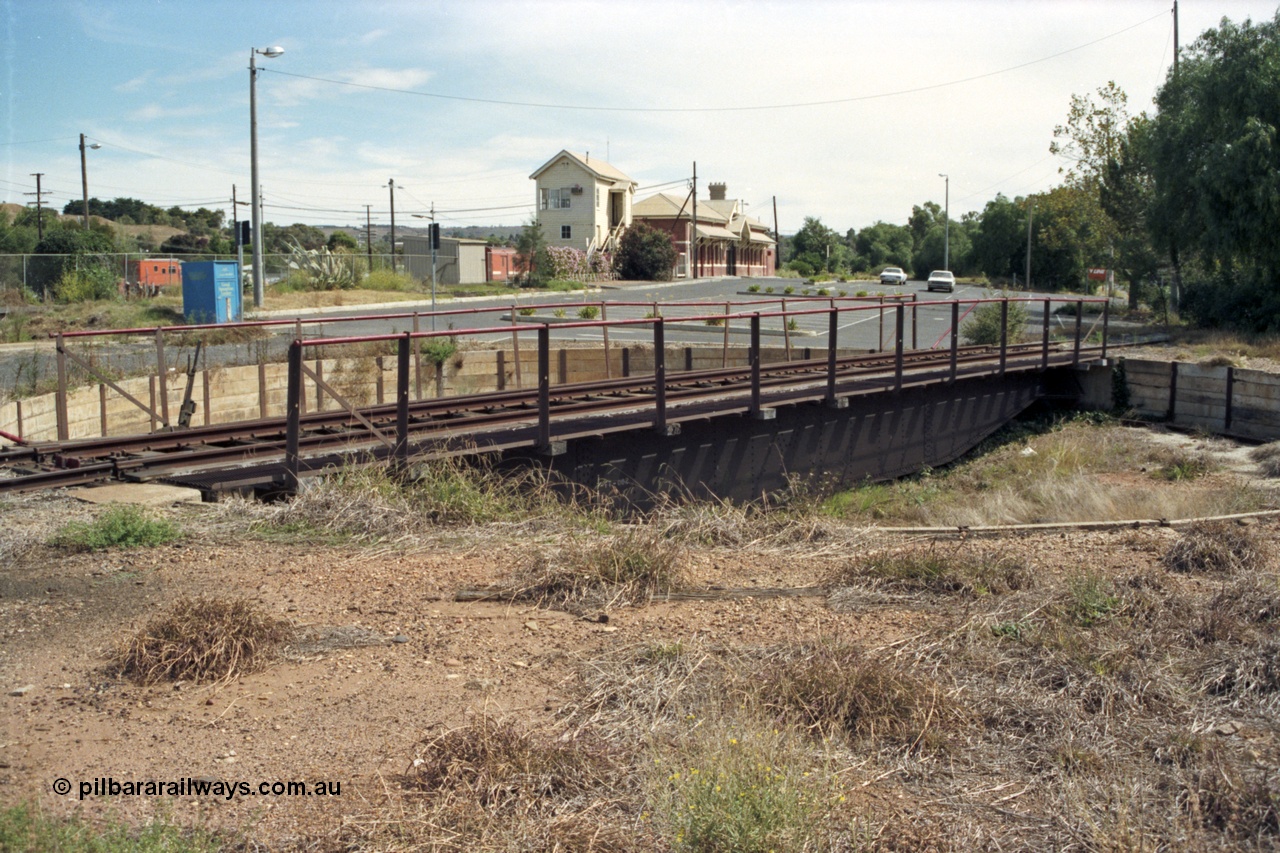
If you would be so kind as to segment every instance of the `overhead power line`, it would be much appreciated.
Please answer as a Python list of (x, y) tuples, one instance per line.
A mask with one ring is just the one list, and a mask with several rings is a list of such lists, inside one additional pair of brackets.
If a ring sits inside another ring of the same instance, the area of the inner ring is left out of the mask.
[(1111, 39), (1158, 19), (1163, 19), (1166, 13), (1162, 12), (1130, 26), (1082, 44), (1033, 60), (996, 70), (955, 80), (898, 90), (842, 98), (786, 103), (741, 106), (699, 107), (607, 106), (516, 101), (455, 95), (365, 84), (285, 71), (275, 68), (259, 69), (268, 73), (359, 89), (409, 95), (443, 100), (540, 109), (597, 112), (660, 113), (713, 113), (767, 111), (838, 105), (913, 94), (956, 86), (1019, 70), (1055, 59)]

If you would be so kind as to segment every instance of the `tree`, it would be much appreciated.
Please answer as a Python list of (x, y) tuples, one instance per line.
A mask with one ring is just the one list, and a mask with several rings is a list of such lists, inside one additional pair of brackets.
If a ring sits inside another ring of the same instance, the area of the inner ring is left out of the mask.
[(1033, 229), (1033, 281), (1048, 290), (1089, 289), (1086, 269), (1090, 266), (1104, 266), (1110, 257), (1110, 224), (1100, 206), (1097, 192), (1080, 187), (1065, 184), (1036, 197)]
[(1162, 259), (1152, 243), (1149, 225), (1149, 212), (1153, 203), (1154, 187), (1150, 170), (1149, 152), (1150, 120), (1143, 115), (1131, 122), (1114, 158), (1109, 160), (1101, 176), (1100, 203), (1112, 224), (1113, 268), (1128, 285), (1130, 310), (1138, 309), (1143, 283), (1155, 275)]
[(792, 258), (790, 263), (800, 262), (812, 271), (822, 271), (835, 272), (848, 269), (851, 251), (837, 232), (821, 223), (820, 219), (813, 217), (806, 217), (801, 228), (791, 239)]
[(353, 253), (359, 251), (359, 243), (353, 236), (344, 231), (335, 231), (329, 235), (326, 246), (330, 251), (335, 252), (343, 251)]
[(671, 280), (677, 256), (670, 234), (640, 221), (632, 224), (623, 234), (614, 261), (615, 274), (623, 280)]
[(93, 229), (60, 228), (50, 232), (34, 247), (35, 257), (28, 263), (28, 281), (33, 291), (43, 296), (51, 292), (66, 273), (104, 266), (105, 259), (97, 257), (112, 252), (115, 247), (110, 237), (102, 231)]
[(1055, 127), (1050, 152), (1066, 159), (1069, 164), (1059, 169), (1065, 173), (1067, 184), (1095, 189), (1100, 182), (1109, 162), (1117, 159), (1131, 119), (1127, 111), (1127, 95), (1114, 81), (1110, 81), (1096, 91), (1100, 102), (1096, 104), (1090, 96), (1072, 95), (1067, 123)]
[(879, 221), (858, 231), (852, 245), (858, 255), (865, 259), (869, 269), (876, 270), (888, 265), (906, 268), (910, 266), (913, 244), (912, 232), (909, 227)]
[(187, 233), (178, 233), (163, 242), (159, 249), (161, 253), (176, 254), (201, 254), (211, 252), (210, 243), (210, 237)]
[(546, 254), (546, 241), (540, 225), (536, 220), (523, 226), (517, 241), (517, 267), (524, 271), (523, 280), (526, 286), (535, 287), (542, 286), (546, 282), (551, 266)]
[(1195, 264), (1207, 280), (1211, 293), (1198, 303), (1221, 310), (1221, 320), (1257, 329), (1280, 328), (1280, 154), (1280, 14), (1262, 24), (1222, 22), (1217, 30), (1208, 30), (1182, 55), (1178, 72), (1169, 76), (1156, 97), (1158, 111), (1151, 129), (1150, 154), (1154, 191), (1150, 224), (1160, 246), (1169, 248), (1177, 264), (1179, 250), (1196, 253)]
[(912, 248), (913, 252), (917, 250), (931, 229), (936, 225), (942, 225), (944, 219), (943, 208), (935, 202), (930, 201), (921, 206), (913, 206), (912, 213), (907, 224), (911, 231), (913, 243)]
[(1027, 207), (1025, 199), (1010, 200), (1000, 193), (995, 198), (988, 202), (981, 215), (974, 235), (971, 261), (974, 267), (992, 278), (1005, 278), (1022, 272), (1025, 267), (1026, 227)]

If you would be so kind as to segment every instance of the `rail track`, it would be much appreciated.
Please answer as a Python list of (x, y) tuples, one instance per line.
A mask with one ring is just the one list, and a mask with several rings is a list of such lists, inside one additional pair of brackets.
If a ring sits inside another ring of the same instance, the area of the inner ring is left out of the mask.
[[(773, 363), (757, 366), (670, 372), (660, 384), (654, 374), (407, 402), (408, 448), (399, 448), (400, 457), (423, 458), (460, 453), (537, 446), (549, 436), (559, 440), (655, 426), (655, 411), (661, 406), (671, 430), (684, 421), (747, 413), (755, 407), (772, 407), (820, 401), (895, 390), (908, 385), (1072, 364), (1090, 350), (1033, 343), (1005, 348), (974, 346), (945, 350), (889, 352)], [(261, 490), (283, 485), (289, 472), (284, 464), (289, 448), (287, 416), (127, 436), (43, 442), (0, 451), (0, 495), (111, 481), (175, 481), (195, 484), (210, 494), (228, 488)], [(295, 465), (302, 476), (352, 461), (381, 461), (393, 458), (400, 405), (391, 403), (298, 414)]]

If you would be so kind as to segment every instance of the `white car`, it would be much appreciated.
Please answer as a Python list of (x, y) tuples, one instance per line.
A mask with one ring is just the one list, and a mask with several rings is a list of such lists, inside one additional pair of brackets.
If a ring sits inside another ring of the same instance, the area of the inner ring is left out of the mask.
[(927, 281), (927, 290), (931, 292), (935, 290), (940, 290), (950, 293), (954, 291), (955, 283), (955, 278), (952, 272), (944, 270), (934, 270), (930, 275)]
[(905, 284), (908, 280), (908, 276), (901, 267), (886, 267), (880, 274), (879, 278), (881, 285), (894, 285)]

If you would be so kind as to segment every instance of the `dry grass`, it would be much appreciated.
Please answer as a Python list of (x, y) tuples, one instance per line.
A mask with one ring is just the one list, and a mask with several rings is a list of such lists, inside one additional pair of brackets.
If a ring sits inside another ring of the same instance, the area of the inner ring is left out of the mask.
[(647, 527), (636, 527), (612, 537), (587, 544), (571, 542), (552, 553), (540, 553), (525, 567), (517, 573), (509, 585), (519, 600), (533, 601), (541, 605), (573, 610), (589, 607), (599, 609), (645, 603), (656, 594), (680, 590), (688, 584), (684, 546), (668, 538), (659, 530)]
[(294, 633), (288, 623), (269, 616), (249, 601), (208, 598), (183, 598), (175, 602), (167, 612), (150, 620), (144, 628), (118, 644), (112, 656), (114, 666), (121, 675), (142, 684), (152, 684), (164, 681), (219, 681), (263, 669)]
[(1201, 523), (1189, 526), (1183, 531), (1162, 558), (1163, 565), (1171, 571), (1189, 573), (1197, 572), (1229, 574), (1254, 566), (1261, 567), (1269, 563), (1271, 548), (1258, 536), (1253, 527), (1230, 521)]
[(1254, 448), (1249, 454), (1251, 459), (1258, 463), (1259, 468), (1266, 477), (1280, 477), (1280, 442), (1273, 442)]
[(828, 582), (837, 586), (868, 586), (874, 589), (890, 589), (896, 592), (928, 592), (971, 596), (1006, 593), (1031, 587), (1034, 583), (1033, 571), (1017, 559), (981, 544), (930, 542), (876, 553), (853, 560), (836, 571)]

